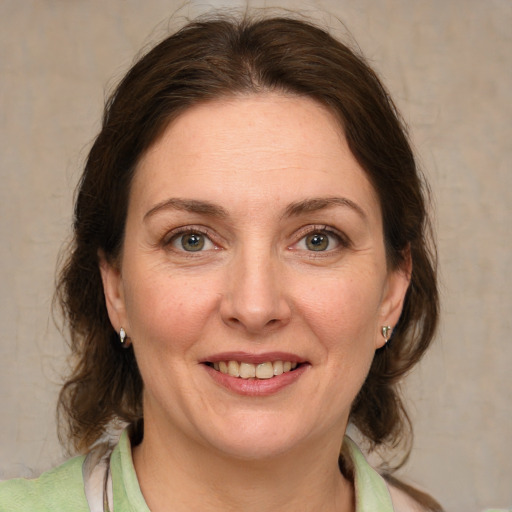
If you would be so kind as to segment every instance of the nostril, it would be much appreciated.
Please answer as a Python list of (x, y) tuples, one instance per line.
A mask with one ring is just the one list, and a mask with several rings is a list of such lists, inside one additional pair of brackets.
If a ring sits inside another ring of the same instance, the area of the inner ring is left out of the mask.
[(290, 309), (287, 305), (283, 306), (281, 302), (274, 304), (259, 304), (254, 301), (248, 301), (236, 300), (231, 297), (222, 301), (220, 312), (221, 317), (224, 323), (230, 327), (242, 329), (252, 333), (263, 332), (276, 329), (287, 324), (291, 318)]

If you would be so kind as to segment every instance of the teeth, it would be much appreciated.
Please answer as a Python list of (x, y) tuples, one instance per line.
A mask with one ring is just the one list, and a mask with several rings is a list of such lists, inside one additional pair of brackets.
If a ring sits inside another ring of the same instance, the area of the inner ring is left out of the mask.
[(213, 363), (214, 369), (224, 374), (227, 374), (233, 377), (239, 377), (245, 379), (255, 378), (262, 379), (269, 379), (294, 369), (298, 366), (297, 362), (284, 361), (266, 362), (255, 365), (251, 363), (232, 361), (221, 361)]
[(274, 375), (276, 376), (281, 375), (284, 371), (283, 366), (283, 362), (281, 361), (277, 361), (273, 363), (273, 367)]
[(231, 376), (235, 377), (239, 377), (240, 375), (240, 365), (235, 361), (229, 361), (228, 364), (228, 374)]
[(252, 378), (256, 376), (256, 368), (254, 364), (248, 363), (243, 363), (243, 361), (240, 365), (240, 377), (245, 379)]
[(268, 379), (273, 377), (273, 367), (272, 363), (268, 362), (260, 364), (258, 364), (256, 368), (256, 377), (260, 379)]

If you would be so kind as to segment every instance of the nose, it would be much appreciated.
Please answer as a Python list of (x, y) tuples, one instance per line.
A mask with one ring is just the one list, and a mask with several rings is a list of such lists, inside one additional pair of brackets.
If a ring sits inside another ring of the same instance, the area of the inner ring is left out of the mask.
[(247, 251), (234, 260), (228, 269), (227, 284), (220, 308), (220, 312), (223, 322), (230, 327), (239, 329), (250, 334), (262, 334), (274, 331), (288, 324), (291, 317), (291, 307), (285, 295), (283, 279), (280, 279), (279, 262), (270, 255), (261, 252)]

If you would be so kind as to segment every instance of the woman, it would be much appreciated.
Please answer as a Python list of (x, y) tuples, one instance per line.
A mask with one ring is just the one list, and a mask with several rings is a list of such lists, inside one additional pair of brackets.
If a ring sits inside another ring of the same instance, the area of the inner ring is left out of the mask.
[[(70, 329), (75, 367), (60, 396), (60, 410), (68, 425), (67, 435), (77, 452), (88, 453), (33, 481), (10, 481), (0, 487), (1, 510), (109, 510), (122, 511), (243, 510), (380, 511), (441, 509), (432, 499), (387, 476), (389, 485), (368, 465), (354, 443), (344, 435), (350, 422), (368, 439), (371, 447), (409, 445), (409, 420), (396, 389), (397, 381), (417, 363), (433, 339), (438, 313), (434, 252), (430, 241), (423, 187), (403, 126), (389, 96), (364, 60), (320, 29), (302, 21), (278, 18), (236, 20), (220, 18), (194, 22), (158, 45), (133, 66), (106, 105), (103, 127), (89, 154), (75, 205), (74, 244), (60, 280), (59, 295)], [(128, 425), (113, 452), (102, 442), (118, 425)]]

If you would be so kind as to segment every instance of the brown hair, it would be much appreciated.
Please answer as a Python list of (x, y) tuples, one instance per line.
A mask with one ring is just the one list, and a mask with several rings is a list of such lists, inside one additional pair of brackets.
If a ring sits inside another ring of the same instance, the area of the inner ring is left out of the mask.
[(382, 210), (388, 263), (391, 268), (399, 268), (410, 253), (412, 261), (411, 281), (400, 320), (394, 329), (391, 341), (376, 353), (368, 377), (352, 407), (351, 421), (366, 437), (373, 447), (380, 445), (396, 446), (410, 435), (410, 423), (396, 384), (421, 358), (433, 338), (438, 316), (435, 257), (425, 203), (425, 186), (416, 165), (404, 125), (391, 99), (374, 72), (357, 53), (312, 24), (289, 18), (217, 18), (194, 21), (164, 40), (145, 55), (130, 69), (106, 104), (102, 128), (90, 151), (78, 189), (75, 209), (73, 246), (60, 276), (58, 296), (70, 329), (75, 366), (60, 395), (60, 411), (67, 416), (68, 435), (77, 450), (86, 451), (113, 421), (119, 420), (133, 424), (142, 419), (142, 382), (132, 350), (123, 350), (108, 318), (98, 264), (98, 250), (102, 252), (114, 263), (122, 247), (130, 186), (138, 161), (173, 119), (192, 105), (229, 95), (277, 91), (310, 97), (325, 105), (339, 120), (352, 153), (367, 173), (379, 197)]

